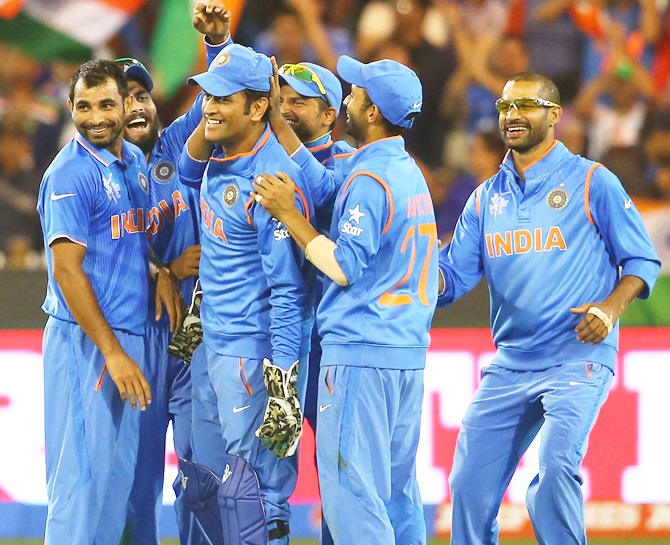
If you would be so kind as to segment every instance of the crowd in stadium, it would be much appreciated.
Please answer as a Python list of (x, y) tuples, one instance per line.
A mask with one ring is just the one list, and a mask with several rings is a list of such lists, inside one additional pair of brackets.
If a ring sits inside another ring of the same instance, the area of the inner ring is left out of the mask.
[[(237, 42), (276, 57), (279, 63), (313, 61), (334, 70), (337, 56), (348, 53), (364, 61), (390, 57), (411, 66), (422, 79), (425, 97), (423, 114), (406, 136), (409, 151), (419, 161), (428, 180), (435, 206), (440, 240), (447, 241), (468, 195), (474, 187), (495, 173), (505, 151), (499, 137), (494, 103), (508, 77), (529, 68), (555, 80), (561, 92), (564, 117), (557, 134), (570, 150), (604, 164), (618, 175), (631, 197), (670, 201), (670, 11), (654, 0), (509, 0), (248, 0), (234, 37)], [(0, 268), (43, 268), (42, 245), (35, 200), (42, 173), (57, 151), (73, 134), (66, 106), (66, 89), (75, 64), (34, 60), (0, 39), (0, 205)], [(158, 2), (148, 2), (107, 45), (107, 57), (134, 56), (152, 68), (147, 51)], [(193, 89), (185, 88), (173, 99), (156, 101), (166, 123), (190, 106)], [(334, 137), (346, 137), (340, 126)]]

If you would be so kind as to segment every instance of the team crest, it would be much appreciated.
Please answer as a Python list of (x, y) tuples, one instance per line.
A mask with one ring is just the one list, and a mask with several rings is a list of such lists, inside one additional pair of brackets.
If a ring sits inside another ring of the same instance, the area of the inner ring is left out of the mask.
[(230, 184), (232, 185), (227, 186), (224, 191), (222, 197), (223, 201), (226, 206), (231, 206), (238, 200), (239, 196), (239, 188), (234, 184)]
[(138, 181), (140, 186), (143, 191), (147, 194), (149, 193), (149, 187), (148, 180), (145, 174), (140, 172), (138, 175)]
[(176, 171), (175, 164), (171, 161), (166, 159), (158, 162), (154, 167), (152, 171), (153, 178), (160, 183), (166, 183), (173, 179)]
[(215, 58), (213, 62), (214, 66), (220, 67), (226, 65), (230, 60), (230, 54), (225, 51), (221, 51)]
[(510, 201), (500, 194), (496, 192), (491, 198), (491, 202), (489, 206), (489, 212), (493, 215), (494, 219), (501, 214), (509, 202)]
[(563, 208), (567, 203), (569, 199), (567, 193), (562, 189), (553, 189), (548, 195), (546, 200), (548, 205), (552, 208), (557, 210)]

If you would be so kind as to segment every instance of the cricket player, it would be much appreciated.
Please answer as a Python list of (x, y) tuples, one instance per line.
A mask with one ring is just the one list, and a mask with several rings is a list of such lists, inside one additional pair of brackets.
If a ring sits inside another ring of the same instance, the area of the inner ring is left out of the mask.
[(451, 242), (440, 254), (441, 287), (439, 305), (446, 305), (470, 291), (485, 274), (491, 294), (491, 322), (497, 351), (491, 365), (483, 370), (481, 383), (464, 417), (459, 434), (450, 482), (453, 505), (452, 543), (459, 545), (490, 545), (498, 543), (497, 515), (504, 493), (521, 458), (535, 436), (540, 432), (539, 471), (527, 491), (527, 505), (537, 540), (543, 545), (586, 545), (580, 469), (590, 432), (611, 385), (618, 344), (618, 318), (635, 297), (648, 298), (661, 266), (637, 210), (616, 176), (603, 166), (571, 153), (555, 136), (555, 127), (561, 116), (560, 98), (555, 83), (536, 73), (522, 73), (508, 80), (497, 103), (500, 133), (509, 150), (498, 173), (476, 189), (464, 208)]
[[(199, 191), (179, 182), (176, 165), (185, 143), (202, 118), (202, 93), (198, 96), (190, 110), (166, 127), (162, 128), (152, 96), (153, 80), (145, 66), (134, 58), (117, 59), (124, 68), (130, 91), (131, 103), (125, 115), (125, 139), (141, 148), (148, 163), (150, 192), (149, 223), (150, 247), (160, 261), (177, 280), (183, 297), (190, 301), (197, 277), (200, 254), (199, 237)], [(140, 444), (133, 488), (129, 501), (125, 540), (128, 545), (159, 545), (159, 523), (162, 507), (165, 461), (165, 440), (168, 423), (172, 421), (175, 452), (178, 457), (192, 459), (190, 443), (191, 419), (191, 387), (190, 368), (183, 360), (168, 354), (167, 349), (172, 335), (169, 322), (164, 318), (158, 321), (150, 307), (145, 336), (146, 363), (145, 373), (153, 394), (153, 403), (140, 417)], [(203, 34), (209, 64), (230, 40), (230, 14), (221, 3), (211, 2), (196, 4), (193, 23), (196, 29)], [(207, 543), (189, 513), (185, 513), (176, 501), (177, 521), (181, 543)]]
[(338, 60), (338, 74), (353, 87), (346, 101), (348, 131), (362, 147), (340, 160), (344, 163), (334, 169), (336, 176), (341, 175), (329, 238), (321, 234), (306, 221), (293, 204), (293, 183), (288, 175), (266, 173), (255, 182), (255, 199), (283, 223), (314, 265), (329, 278), (316, 317), (323, 348), (318, 391), (319, 411), (316, 444), (323, 512), (335, 544), (426, 544), (426, 531), (415, 469), (423, 391), (423, 377), (430, 325), (435, 306), (437, 283), (437, 236), (431, 198), (421, 171), (405, 150), (402, 130), (411, 127), (422, 106), (422, 85), (414, 72), (398, 62), (386, 60), (365, 64), (344, 55)]
[[(59, 153), (45, 173), (40, 188), (37, 206), (44, 234), (47, 261), (48, 283), (44, 310), (49, 316), (44, 334), (45, 422), (48, 509), (45, 544), (118, 545), (124, 528), (127, 503), (133, 481), (138, 448), (140, 412), (132, 409), (138, 406), (144, 412), (152, 399), (149, 385), (143, 373), (144, 355), (143, 337), (148, 303), (149, 259), (145, 224), (150, 200), (145, 158), (140, 149), (123, 140), (125, 108), (129, 107), (129, 92), (122, 68), (113, 61), (94, 60), (81, 65), (71, 78), (68, 103), (78, 134)], [(176, 300), (165, 297), (164, 287), (169, 278), (159, 272), (157, 313), (160, 317), (165, 302), (174, 329), (178, 324)]]
[[(268, 57), (235, 43), (224, 48), (205, 73), (194, 76), (188, 81), (201, 86), (205, 94), (203, 105), (204, 119), (187, 144), (177, 167), (184, 180), (201, 188), (201, 251), (200, 278), (204, 295), (201, 312), (204, 340), (192, 358), (194, 462), (219, 478), (221, 490), (208, 511), (199, 515), (217, 523), (225, 538), (219, 541), (208, 523), (203, 523), (212, 541), (235, 545), (251, 532), (254, 537), (244, 543), (288, 544), (290, 510), (287, 502), (296, 485), (297, 457), (294, 453), (301, 431), (301, 408), (313, 316), (308, 271), (285, 227), (274, 219), (249, 196), (254, 177), (269, 170), (283, 170), (297, 177), (301, 188), (296, 198), (302, 213), (310, 219), (313, 215), (310, 191), (303, 184), (300, 170), (277, 142), (267, 122), (272, 66)], [(230, 491), (231, 483), (240, 475), (250, 475), (244, 487)], [(239, 491), (246, 487), (256, 490), (256, 500), (249, 504)], [(194, 488), (187, 483), (185, 490), (187, 497)]]

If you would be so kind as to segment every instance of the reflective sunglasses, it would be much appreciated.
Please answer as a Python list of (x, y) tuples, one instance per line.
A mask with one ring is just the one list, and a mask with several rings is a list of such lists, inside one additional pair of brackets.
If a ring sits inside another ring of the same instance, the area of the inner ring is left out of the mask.
[(495, 101), (495, 107), (499, 114), (507, 115), (513, 106), (518, 112), (527, 112), (533, 109), (540, 108), (546, 108), (559, 107), (559, 105), (550, 101), (538, 98), (526, 97), (509, 100), (500, 98)]
[(315, 83), (320, 93), (325, 97), (327, 93), (325, 87), (316, 73), (308, 67), (300, 64), (283, 64), (279, 70), (279, 74), (283, 76), (286, 75), (292, 76), (307, 83)]

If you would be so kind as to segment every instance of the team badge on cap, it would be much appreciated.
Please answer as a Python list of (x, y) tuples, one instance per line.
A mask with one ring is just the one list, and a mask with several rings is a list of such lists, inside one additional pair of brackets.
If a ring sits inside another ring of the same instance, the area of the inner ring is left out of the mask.
[(226, 51), (221, 51), (214, 60), (213, 63), (215, 66), (220, 67), (226, 65), (230, 60), (230, 54)]
[(232, 185), (227, 186), (224, 191), (222, 197), (223, 201), (226, 206), (231, 206), (238, 200), (239, 196), (239, 188), (234, 184), (230, 184)]
[(138, 181), (140, 186), (143, 191), (147, 194), (149, 193), (149, 187), (148, 180), (145, 174), (139, 172), (138, 177)]
[(155, 180), (160, 183), (166, 183), (173, 179), (176, 172), (175, 164), (171, 161), (166, 159), (158, 162), (152, 170), (152, 174)]
[(548, 205), (552, 208), (557, 210), (562, 208), (566, 205), (568, 201), (568, 197), (566, 192), (562, 189), (553, 189), (548, 195), (546, 200)]

